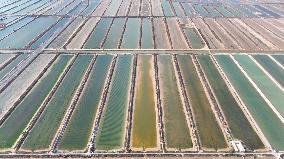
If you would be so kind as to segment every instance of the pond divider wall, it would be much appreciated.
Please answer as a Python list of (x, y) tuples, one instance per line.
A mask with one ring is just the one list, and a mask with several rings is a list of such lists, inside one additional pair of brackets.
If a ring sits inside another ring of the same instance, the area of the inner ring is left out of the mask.
[(126, 19), (123, 29), (119, 42), (118, 47), (120, 50), (122, 43), (122, 42), (126, 28), (127, 23), (129, 18), (126, 18)]
[(134, 56), (133, 65), (132, 76), (131, 83), (130, 96), (128, 109), (128, 113), (126, 129), (127, 131), (125, 135), (124, 147), (124, 151), (129, 152), (130, 152), (130, 147), (131, 135), (133, 124), (133, 105), (135, 92), (135, 88), (137, 72), (137, 64), (138, 56), (136, 53)]
[(111, 65), (109, 74), (107, 78), (107, 83), (104, 89), (101, 101), (98, 110), (95, 121), (94, 126), (91, 137), (90, 141), (88, 145), (88, 152), (90, 153), (94, 153), (96, 149), (96, 139), (98, 128), (99, 130), (100, 121), (102, 117), (103, 112), (105, 105), (111, 82), (112, 78), (116, 63), (117, 59), (117, 55), (116, 55), (113, 60)]
[(63, 74), (62, 74), (60, 78), (56, 83), (49, 94), (48, 95), (40, 107), (31, 120), (26, 128), (22, 133), (18, 140), (17, 140), (15, 145), (14, 148), (15, 151), (18, 151), (21, 147), (27, 137), (32, 129), (36, 124), (41, 115), (44, 111), (50, 100), (55, 93), (58, 87), (59, 87), (66, 75), (69, 71), (73, 64), (77, 58), (79, 54), (77, 54), (72, 60), (65, 70)]
[(165, 25), (166, 33), (167, 33), (167, 37), (168, 37), (171, 49), (173, 49), (173, 45), (170, 34), (168, 26), (166, 19), (167, 18), (162, 18)]
[(159, 131), (160, 143), (160, 147), (164, 153), (166, 151), (165, 140), (165, 135), (163, 119), (163, 112), (161, 103), (160, 90), (159, 78), (159, 74), (158, 70), (159, 71), (157, 59), (157, 55), (155, 53), (154, 58), (154, 63), (155, 79), (156, 90), (157, 102), (158, 118)]
[(53, 153), (57, 152), (58, 148), (64, 133), (70, 120), (73, 113), (77, 105), (78, 101), (80, 98), (85, 85), (86, 85), (86, 83), (89, 78), (91, 70), (92, 70), (97, 58), (97, 55), (94, 56), (92, 61), (84, 75), (82, 80), (81, 81), (79, 85), (79, 87), (76, 91), (75, 95), (74, 95), (71, 103), (61, 123), (53, 140), (51, 146), (52, 144), (51, 150)]
[(191, 135), (192, 140), (194, 148), (198, 151), (200, 151), (201, 147), (200, 140), (198, 135), (196, 123), (193, 116), (193, 112), (191, 106), (190, 107), (188, 96), (186, 91), (185, 88), (183, 76), (182, 76), (180, 68), (176, 55), (174, 55), (173, 58), (174, 58), (174, 62), (176, 69), (178, 73), (178, 79), (181, 87), (182, 95), (183, 96), (186, 110), (186, 114), (190, 125)]

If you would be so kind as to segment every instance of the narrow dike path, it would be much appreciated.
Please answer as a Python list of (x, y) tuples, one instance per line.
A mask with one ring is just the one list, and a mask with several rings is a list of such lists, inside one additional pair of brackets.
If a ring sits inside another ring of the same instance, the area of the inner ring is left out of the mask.
[(136, 78), (137, 62), (138, 56), (139, 55), (135, 54), (133, 62), (132, 78), (131, 81), (130, 99), (129, 102), (128, 113), (126, 129), (127, 131), (125, 135), (124, 150), (124, 151), (128, 152), (132, 151), (130, 150), (131, 134), (133, 123), (133, 107), (135, 91)]
[(161, 104), (160, 90), (159, 79), (159, 75), (158, 71), (159, 69), (158, 67), (157, 56), (155, 53), (154, 58), (154, 66), (155, 76), (156, 90), (157, 102), (158, 118), (159, 131), (160, 143), (160, 147), (164, 153), (166, 151), (165, 140), (165, 135), (163, 119), (163, 112)]

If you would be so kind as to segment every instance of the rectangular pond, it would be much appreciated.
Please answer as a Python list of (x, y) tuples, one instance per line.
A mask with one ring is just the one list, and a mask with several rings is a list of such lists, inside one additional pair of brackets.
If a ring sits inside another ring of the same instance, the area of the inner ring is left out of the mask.
[(132, 147), (141, 149), (156, 148), (158, 143), (157, 142), (157, 120), (156, 103), (155, 99), (154, 72), (153, 57), (150, 55), (142, 55), (138, 57), (137, 70), (137, 76), (135, 88), (134, 106), (133, 121), (133, 125), (131, 143)]
[(104, 16), (116, 16), (117, 13), (121, 3), (122, 3), (122, 0), (114, 0), (116, 1), (112, 1), (109, 6), (108, 5), (106, 12), (105, 10)]
[(1, 79), (15, 67), (23, 60), (28, 57), (28, 54), (21, 54), (19, 55), (12, 61), (6, 66), (4, 68), (0, 70), (0, 79)]
[(0, 95), (0, 118), (2, 118), (9, 110), (14, 104), (30, 86), (33, 82), (40, 74), (52, 59), (56, 55), (50, 54), (49, 55), (43, 54), (45, 55), (41, 55), (34, 60), (32, 64), (31, 64), (7, 87)]
[(153, 30), (152, 30), (153, 28), (151, 19), (147, 18), (143, 18), (142, 21), (142, 26), (141, 43), (141, 49), (153, 49), (154, 47)]
[(57, 17), (39, 17), (32, 22), (25, 26), (19, 30), (18, 30), (9, 36), (4, 39), (0, 41), (0, 48), (14, 48), (18, 49), (23, 48), (26, 46), (34, 39), (52, 25), (60, 18)]
[(139, 18), (128, 18), (126, 25), (125, 32), (124, 31), (122, 42), (120, 46), (121, 49), (136, 49), (140, 48), (140, 35), (141, 23), (141, 19)]

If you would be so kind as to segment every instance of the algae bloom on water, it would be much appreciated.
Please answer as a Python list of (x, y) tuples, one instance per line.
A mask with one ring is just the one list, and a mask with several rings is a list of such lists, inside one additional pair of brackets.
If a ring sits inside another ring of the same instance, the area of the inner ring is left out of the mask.
[(139, 56), (138, 60), (136, 88), (135, 93), (134, 118), (133, 127), (132, 146), (136, 148), (141, 148), (145, 149), (149, 148), (153, 148), (157, 146), (157, 138), (156, 121), (156, 117), (155, 106), (156, 106), (154, 97), (154, 87), (153, 83), (154, 81), (152, 68), (153, 70), (152, 56), (146, 55), (142, 55), (144, 56)]

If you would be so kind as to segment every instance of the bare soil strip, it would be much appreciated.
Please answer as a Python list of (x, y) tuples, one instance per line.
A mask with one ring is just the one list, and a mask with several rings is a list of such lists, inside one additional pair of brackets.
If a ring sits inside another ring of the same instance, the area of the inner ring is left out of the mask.
[(220, 37), (217, 39), (224, 45), (226, 49), (241, 49), (241, 48), (235, 40), (228, 34), (224, 28), (217, 23), (214, 19), (210, 18), (204, 18), (204, 22), (208, 24), (206, 25), (211, 29), (214, 34), (216, 34), (216, 37)]
[(242, 25), (234, 25), (236, 24), (235, 19), (231, 19), (233, 18), (229, 19), (228, 19), (231, 23), (232, 25), (236, 26), (236, 28), (240, 29), (238, 30), (245, 34), (247, 38), (252, 41), (255, 45), (259, 47), (259, 49), (264, 50), (268, 50), (269, 48), (263, 41), (259, 39), (249, 32), (245, 31), (246, 29), (247, 28)]
[(80, 30), (72, 40), (66, 47), (68, 49), (78, 49), (82, 48), (85, 42), (89, 36), (92, 32), (98, 22), (99, 22), (100, 18), (96, 17), (92, 18), (90, 18)]
[(258, 47), (251, 41), (246, 37), (244, 33), (243, 33), (239, 30), (232, 24), (226, 19), (216, 19), (216, 22), (220, 24), (227, 32), (229, 34), (236, 40), (243, 49), (258, 49)]
[(154, 37), (155, 44), (155, 48), (162, 49), (169, 49), (171, 48), (168, 36), (167, 35), (166, 28), (163, 18), (153, 18)]
[(161, 5), (161, 1), (159, 0), (151, 0), (152, 8), (152, 12), (153, 16), (163, 16), (163, 11)]
[(249, 32), (255, 37), (257, 38), (265, 44), (265, 45), (274, 50), (279, 49), (278, 47), (277, 47), (272, 43), (268, 40), (258, 33), (253, 29), (248, 26), (242, 21), (239, 19), (234, 19), (234, 21), (235, 23), (240, 25), (244, 27), (243, 28)]
[(250, 27), (258, 33), (268, 40), (276, 46), (281, 49), (284, 49), (283, 42), (283, 40), (282, 40), (269, 31), (258, 25), (258, 24), (253, 21), (249, 19), (242, 19), (243, 22), (247, 24), (246, 25)]
[(201, 35), (210, 49), (223, 49), (226, 47), (219, 41), (215, 39), (219, 39), (215, 37), (215, 36), (210, 30), (207, 25), (205, 25), (201, 18), (194, 18), (192, 19), (194, 23), (199, 31)]
[(252, 20), (267, 30), (268, 30), (274, 34), (276, 36), (282, 39), (283, 41), (284, 39), (284, 32), (279, 29), (278, 26), (271, 25), (271, 23), (268, 23), (267, 20), (252, 18), (254, 19), (250, 19)]
[(102, 16), (111, 2), (111, 0), (105, 0), (101, 1), (101, 3), (97, 6), (96, 10), (92, 13), (92, 16)]
[(185, 49), (189, 48), (189, 45), (188, 45), (186, 40), (180, 28), (176, 18), (166, 18), (166, 22), (168, 26), (169, 34), (171, 38), (172, 46), (175, 49)]
[(152, 15), (151, 10), (152, 12), (151, 4), (151, 0), (142, 0), (141, 7), (140, 15), (143, 16), (151, 16)]
[(140, 12), (140, 0), (132, 0), (132, 1), (129, 12), (128, 16), (139, 16)]

